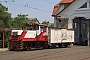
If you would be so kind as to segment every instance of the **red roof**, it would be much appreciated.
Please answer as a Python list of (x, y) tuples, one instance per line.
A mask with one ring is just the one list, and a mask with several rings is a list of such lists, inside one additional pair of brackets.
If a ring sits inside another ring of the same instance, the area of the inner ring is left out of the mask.
[(75, 0), (63, 0), (61, 1), (55, 5), (52, 13), (52, 15), (53, 17), (56, 12), (57, 12), (59, 5), (69, 3), (71, 3)]
[(62, 0), (61, 3), (70, 3), (74, 1), (75, 0)]

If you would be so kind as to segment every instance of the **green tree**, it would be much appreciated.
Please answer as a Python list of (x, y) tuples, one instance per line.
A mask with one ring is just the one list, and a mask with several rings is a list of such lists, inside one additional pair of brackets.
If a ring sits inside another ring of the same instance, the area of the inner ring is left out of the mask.
[(54, 24), (52, 24), (48, 27), (50, 27), (54, 28)]
[(35, 23), (39, 24), (39, 20), (36, 18), (30, 18), (26, 21), (30, 23)]
[(27, 23), (28, 17), (27, 19), (28, 14), (24, 15), (26, 14), (21, 14), (21, 13), (16, 16), (18, 17), (15, 17), (11, 23), (13, 24), (11, 24), (13, 28), (20, 28), (25, 27), (26, 21)]
[(0, 20), (0, 28), (3, 28), (4, 26), (4, 24), (2, 20)]
[(35, 23), (39, 23), (39, 21), (36, 17), (33, 21)]
[[(8, 28), (10, 27), (10, 23), (9, 23), (9, 20), (12, 20), (12, 18), (11, 18), (11, 13), (6, 12), (8, 11), (8, 8), (5, 7), (5, 6), (4, 6), (0, 3), (0, 25), (2, 25), (1, 27)], [(3, 25), (2, 24), (3, 24)]]
[[(11, 13), (8, 12), (8, 8), (7, 8), (0, 3), (0, 28), (10, 28), (11, 25), (9, 21), (11, 21), (12, 20)], [(8, 33), (5, 33), (5, 41), (8, 36)], [(1, 36), (1, 32), (0, 34)]]
[(40, 24), (44, 24), (48, 25), (49, 23), (49, 21), (45, 21), (47, 20), (44, 21)]
[(45, 21), (47, 20), (44, 21), (40, 24), (44, 24), (48, 26), (48, 27), (52, 27), (53, 29), (54, 25), (53, 23), (49, 23), (49, 21)]

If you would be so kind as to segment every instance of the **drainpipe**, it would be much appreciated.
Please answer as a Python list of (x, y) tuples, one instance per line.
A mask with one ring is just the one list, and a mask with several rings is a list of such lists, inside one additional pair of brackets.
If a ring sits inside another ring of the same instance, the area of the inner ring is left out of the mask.
[(88, 46), (90, 46), (90, 27), (89, 29), (90, 25), (90, 21), (88, 19), (88, 30), (87, 28), (88, 32)]
[(89, 0), (87, 0), (87, 8), (90, 8), (89, 4)]
[(56, 24), (56, 18), (54, 18), (54, 27), (58, 27), (56, 26), (57, 22)]

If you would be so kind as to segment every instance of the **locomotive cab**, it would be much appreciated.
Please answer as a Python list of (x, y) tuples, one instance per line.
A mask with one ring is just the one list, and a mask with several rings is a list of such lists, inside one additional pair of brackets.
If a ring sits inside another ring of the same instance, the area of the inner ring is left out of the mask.
[(35, 24), (26, 24), (26, 30), (35, 30), (36, 31), (36, 35), (38, 35), (42, 32), (44, 32), (48, 33), (48, 27), (46, 25), (42, 24), (37, 24), (33, 23)]

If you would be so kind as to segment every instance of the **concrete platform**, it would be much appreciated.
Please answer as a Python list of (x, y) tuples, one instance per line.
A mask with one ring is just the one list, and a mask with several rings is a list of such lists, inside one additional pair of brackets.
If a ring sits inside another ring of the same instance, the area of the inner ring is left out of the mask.
[(8, 51), (8, 48), (0, 48), (0, 51)]

